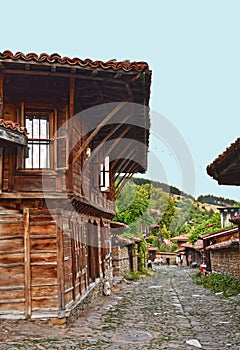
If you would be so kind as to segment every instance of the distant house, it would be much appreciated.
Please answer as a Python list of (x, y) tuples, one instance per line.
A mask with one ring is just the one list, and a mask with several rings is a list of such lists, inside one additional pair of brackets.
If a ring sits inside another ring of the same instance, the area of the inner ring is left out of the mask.
[[(238, 225), (238, 227), (232, 228), (222, 232), (216, 232), (209, 236), (204, 238), (206, 250), (210, 252), (210, 260), (207, 264), (211, 264), (211, 268), (231, 275), (239, 277), (240, 275), (240, 251), (239, 247), (240, 233), (240, 223), (239, 208), (228, 221)], [(239, 138), (233, 143), (207, 167), (207, 173), (216, 180), (217, 180), (219, 185), (231, 185), (240, 186), (240, 164), (239, 160), (240, 148), (240, 138)], [(211, 240), (215, 240), (211, 245), (207, 245)], [(222, 266), (222, 261), (225, 261), (225, 267)], [(214, 260), (214, 257), (220, 258)], [(217, 266), (216, 260), (219, 262)]]
[[(146, 169), (150, 124), (148, 108), (150, 93), (151, 73), (146, 62), (117, 62), (113, 60), (106, 62), (64, 57), (58, 55), (13, 53), (8, 50), (0, 54), (0, 318), (59, 318), (66, 319), (77, 314), (86, 300), (90, 298), (95, 290), (101, 291), (104, 283), (112, 279), (111, 250), (111, 221), (115, 214), (115, 199), (126, 181), (136, 172), (144, 173)], [(123, 174), (120, 181), (119, 174)]]
[(188, 266), (193, 263), (194, 263), (193, 266), (196, 266), (201, 264), (202, 260), (202, 256), (201, 252), (202, 246), (197, 241), (194, 245), (187, 241), (190, 235), (191, 234), (185, 234), (171, 238), (171, 242), (177, 243), (178, 248), (175, 252), (176, 256), (181, 256), (183, 260), (183, 265)]
[(180, 249), (182, 248), (182, 244), (187, 242), (190, 235), (188, 232), (187, 234), (183, 234), (183, 235), (176, 236), (172, 238), (171, 239), (172, 242), (177, 244), (177, 248)]
[(239, 239), (238, 226), (233, 227), (209, 233), (200, 237), (203, 240), (203, 244), (205, 253), (205, 262), (207, 266), (206, 269), (209, 271), (227, 274), (236, 277), (240, 277), (240, 264)]

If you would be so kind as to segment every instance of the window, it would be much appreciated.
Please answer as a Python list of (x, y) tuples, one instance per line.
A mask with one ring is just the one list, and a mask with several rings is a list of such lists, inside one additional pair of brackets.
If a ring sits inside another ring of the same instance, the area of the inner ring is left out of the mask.
[(28, 135), (28, 156), (25, 160), (25, 168), (32, 169), (46, 168), (50, 168), (50, 137), (49, 118), (49, 114), (45, 112), (41, 112), (33, 113), (25, 113), (25, 125), (29, 134)]
[(102, 192), (108, 192), (110, 189), (110, 179), (109, 162), (109, 156), (108, 156), (104, 159), (104, 163), (100, 164), (100, 188)]

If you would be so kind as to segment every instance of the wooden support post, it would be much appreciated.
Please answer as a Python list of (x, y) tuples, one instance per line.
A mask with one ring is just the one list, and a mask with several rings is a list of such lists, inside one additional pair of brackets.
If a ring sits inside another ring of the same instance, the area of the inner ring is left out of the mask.
[(239, 253), (240, 251), (240, 222), (238, 225), (238, 235), (239, 237), (238, 236), (239, 240)]
[(11, 192), (14, 190), (14, 174), (16, 166), (16, 154), (13, 149), (14, 148), (9, 148), (8, 153), (9, 151), (9, 166), (8, 183), (8, 191)]
[(3, 117), (3, 75), (4, 74), (0, 73), (0, 119), (4, 118)]
[(3, 162), (3, 149), (4, 148), (0, 147), (0, 193), (2, 192), (3, 188), (3, 171), (4, 167)]
[(30, 219), (29, 210), (28, 208), (24, 208), (23, 212), (24, 230), (24, 257), (25, 277), (25, 317), (27, 318), (31, 316), (31, 298), (31, 274), (30, 245)]
[(25, 126), (25, 109), (24, 102), (21, 102), (21, 125), (22, 127)]
[(64, 316), (63, 313), (65, 309), (65, 293), (64, 272), (64, 261), (63, 240), (63, 226), (62, 213), (60, 209), (56, 214), (56, 221), (57, 225), (56, 229), (57, 233), (57, 271), (58, 291), (58, 300), (59, 316)]
[[(70, 78), (69, 95), (69, 119), (71, 119), (74, 115), (75, 94), (75, 80), (74, 78)], [(68, 182), (67, 180), (68, 186), (68, 188), (71, 192), (73, 189), (73, 182), (74, 184), (73, 177), (73, 168), (72, 155), (72, 151), (70, 155), (69, 154), (68, 165), (69, 169), (68, 174)], [(66, 150), (71, 150), (73, 146), (73, 128), (72, 128), (68, 131), (67, 135), (66, 144)]]
[(69, 103), (69, 108), (70, 118), (74, 116), (74, 105), (75, 101), (74, 97), (75, 93), (75, 80), (74, 78), (70, 78), (70, 86)]
[(76, 229), (75, 224), (76, 226), (76, 221), (72, 216), (70, 226), (71, 234), (70, 232), (71, 238), (71, 246), (72, 264), (72, 288), (73, 286), (72, 293), (72, 297), (75, 302), (76, 298), (76, 278), (77, 274), (76, 269), (76, 246), (75, 235)]

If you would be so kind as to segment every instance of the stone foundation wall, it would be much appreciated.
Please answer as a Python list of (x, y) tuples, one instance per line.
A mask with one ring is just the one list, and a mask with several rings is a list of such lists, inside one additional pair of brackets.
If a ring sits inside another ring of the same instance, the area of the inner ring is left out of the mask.
[(211, 264), (212, 270), (213, 272), (217, 272), (240, 278), (240, 253), (239, 249), (222, 249), (224, 250), (211, 251), (210, 254)]
[(112, 257), (113, 275), (116, 276), (123, 275), (125, 272), (130, 270), (129, 258), (129, 254), (128, 247), (126, 246), (119, 246), (115, 247), (112, 247)]
[[(107, 282), (112, 286), (112, 282), (113, 278), (111, 269), (110, 268), (105, 278), (95, 282), (91, 288), (79, 303), (79, 304), (72, 309), (69, 315), (65, 319), (65, 323), (68, 325), (72, 324), (86, 309), (86, 308), (90, 306), (94, 309), (94, 301), (100, 296), (104, 294), (103, 291), (104, 283)], [(60, 321), (62, 319), (57, 319), (59, 323)]]

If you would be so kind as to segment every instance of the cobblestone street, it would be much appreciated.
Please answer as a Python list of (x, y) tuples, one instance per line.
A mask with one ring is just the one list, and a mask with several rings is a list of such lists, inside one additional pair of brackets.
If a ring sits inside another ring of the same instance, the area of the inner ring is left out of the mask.
[(156, 273), (140, 282), (123, 282), (116, 285), (110, 297), (101, 297), (93, 307), (77, 320), (72, 327), (63, 329), (36, 321), (0, 321), (0, 349), (105, 349), (109, 350), (132, 349), (184, 349), (188, 350), (200, 348), (208, 350), (213, 349), (226, 349), (235, 350), (240, 349), (240, 296), (224, 299), (219, 295), (215, 295), (200, 286), (195, 285), (191, 276), (195, 274), (197, 270), (173, 267), (168, 268), (164, 266), (158, 268)]

